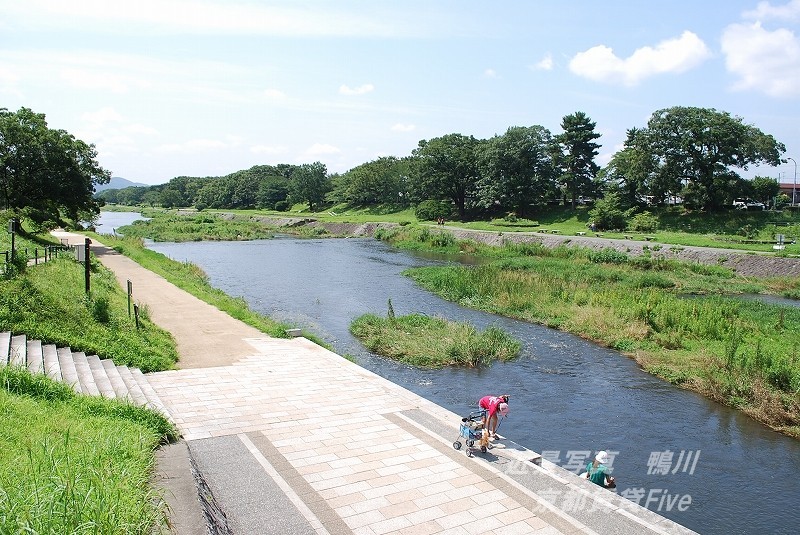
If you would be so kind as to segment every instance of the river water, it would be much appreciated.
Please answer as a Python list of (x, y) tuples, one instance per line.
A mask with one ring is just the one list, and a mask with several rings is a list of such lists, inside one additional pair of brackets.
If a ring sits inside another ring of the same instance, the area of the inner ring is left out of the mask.
[[(500, 433), (570, 470), (585, 466), (585, 456), (603, 448), (615, 453), (611, 463), (620, 494), (685, 526), (705, 534), (758, 533), (795, 533), (800, 522), (797, 500), (800, 494), (800, 442), (775, 433), (737, 412), (670, 385), (641, 371), (630, 359), (566, 333), (457, 306), (421, 289), (400, 273), (409, 267), (442, 263), (443, 259), (398, 251), (374, 239), (323, 239), (305, 240), (283, 237), (277, 239), (242, 242), (149, 243), (149, 247), (174, 259), (193, 262), (205, 270), (212, 285), (234, 296), (242, 296), (254, 310), (312, 332), (330, 344), (338, 354), (350, 354), (364, 367), (460, 415), (470, 411), (482, 395), (510, 393), (511, 413), (500, 425)], [(495, 324), (523, 342), (522, 354), (517, 360), (480, 369), (419, 370), (371, 354), (347, 331), (351, 321), (363, 313), (386, 314), (390, 298), (396, 314), (423, 313), (471, 323), (480, 329)], [(453, 422), (453, 440), (458, 436), (458, 422)]]

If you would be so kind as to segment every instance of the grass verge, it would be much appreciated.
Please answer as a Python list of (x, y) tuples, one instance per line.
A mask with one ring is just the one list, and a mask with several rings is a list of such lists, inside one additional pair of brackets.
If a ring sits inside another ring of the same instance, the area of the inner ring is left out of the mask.
[(3, 418), (0, 443), (0, 533), (61, 533), (80, 534), (113, 533), (139, 534), (168, 533), (163, 499), (149, 485), (153, 462), (153, 451), (162, 441), (174, 439), (177, 431), (158, 413), (118, 401), (77, 395), (66, 385), (54, 382), (43, 376), (33, 376), (23, 368), (0, 368), (0, 408)]

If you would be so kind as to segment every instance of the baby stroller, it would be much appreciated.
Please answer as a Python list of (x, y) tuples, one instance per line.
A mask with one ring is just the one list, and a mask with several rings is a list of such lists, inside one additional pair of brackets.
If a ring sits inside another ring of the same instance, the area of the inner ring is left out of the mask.
[(479, 441), (481, 452), (486, 453), (488, 446), (488, 433), (484, 430), (487, 414), (486, 410), (471, 411), (468, 417), (463, 417), (460, 426), (459, 437), (453, 444), (454, 449), (460, 450), (462, 446), (461, 438), (465, 438), (467, 457), (473, 456), (473, 448), (476, 441)]

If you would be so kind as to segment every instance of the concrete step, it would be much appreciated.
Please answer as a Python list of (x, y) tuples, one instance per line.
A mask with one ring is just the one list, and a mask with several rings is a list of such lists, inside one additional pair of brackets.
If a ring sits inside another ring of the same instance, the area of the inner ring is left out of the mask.
[(34, 374), (44, 374), (43, 356), (42, 345), (40, 340), (27, 340), (27, 367), (30, 372)]
[(146, 376), (139, 369), (133, 368), (131, 372), (137, 383), (139, 385), (147, 400), (147, 406), (162, 413), (165, 416), (169, 417), (169, 413), (157, 394), (150, 384)]
[(85, 353), (81, 352), (72, 352), (72, 357), (77, 373), (78, 379), (80, 384), (81, 392), (88, 395), (97, 396), (101, 396), (100, 391), (95, 381)]
[(145, 406), (158, 411), (169, 418), (169, 413), (144, 374), (138, 369), (115, 365), (111, 359), (100, 359), (97, 355), (88, 356), (83, 352), (74, 352), (68, 347), (58, 347), (53, 344), (43, 344), (38, 340), (28, 340), (25, 335), (15, 335), (9, 332), (0, 332), (0, 366), (7, 365), (27, 366), (31, 373), (45, 374), (51, 379), (65, 383), (78, 393), (89, 395), (122, 399), (139, 406)]
[(131, 371), (131, 369), (125, 366), (117, 366), (117, 369), (128, 390), (128, 397), (130, 401), (136, 405), (141, 406), (147, 405), (147, 399), (141, 388), (138, 384)]
[(72, 350), (68, 347), (57, 348), (58, 361), (61, 373), (62, 381), (72, 387), (76, 392), (81, 393), (82, 391), (78, 373), (73, 357)]
[(45, 344), (42, 348), (44, 371), (48, 378), (57, 381), (62, 381), (62, 376), (56, 346), (52, 344)]
[(9, 358), (9, 365), (14, 366), (26, 366), (27, 360), (27, 350), (26, 335), (18, 335), (16, 336), (12, 336)]
[(111, 359), (102, 359), (100, 362), (104, 368), (106, 375), (108, 378), (114, 392), (114, 397), (123, 400), (130, 400), (128, 393), (128, 389), (120, 374), (118, 369)]
[(115, 398), (116, 394), (112, 385), (107, 375), (105, 368), (102, 364), (101, 360), (96, 354), (91, 356), (87, 356), (87, 360), (94, 382), (100, 393), (100, 395), (106, 398)]
[(8, 365), (8, 359), (10, 351), (11, 336), (12, 336), (10, 332), (0, 332), (0, 366)]

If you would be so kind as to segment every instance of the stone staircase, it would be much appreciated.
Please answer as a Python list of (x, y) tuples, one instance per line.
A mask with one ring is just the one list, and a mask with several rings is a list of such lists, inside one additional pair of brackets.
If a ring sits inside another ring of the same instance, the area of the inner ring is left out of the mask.
[(33, 374), (45, 374), (51, 379), (69, 384), (77, 393), (108, 398), (118, 398), (139, 406), (145, 406), (160, 412), (166, 416), (170, 416), (164, 405), (144, 374), (139, 369), (116, 365), (109, 359), (100, 359), (97, 355), (88, 356), (82, 352), (74, 352), (68, 347), (59, 348), (51, 344), (43, 344), (38, 340), (27, 340), (26, 335), (14, 335), (9, 332), (0, 332), (0, 366), (16, 366), (25, 367)]

